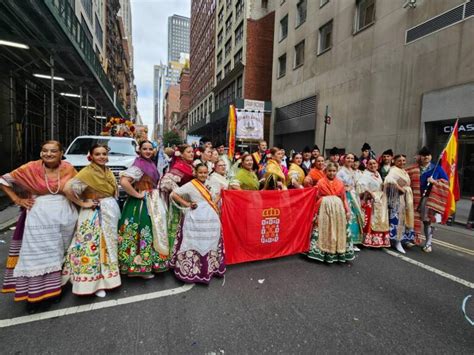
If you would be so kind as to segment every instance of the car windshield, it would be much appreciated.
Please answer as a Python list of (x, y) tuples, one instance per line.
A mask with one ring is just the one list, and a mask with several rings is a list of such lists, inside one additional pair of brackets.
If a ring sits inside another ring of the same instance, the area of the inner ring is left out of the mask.
[(120, 140), (122, 139), (113, 139), (113, 140), (105, 138), (79, 138), (72, 144), (67, 153), (68, 154), (87, 155), (90, 148), (91, 147), (96, 144), (104, 144), (110, 148), (109, 155), (136, 155), (136, 143), (128, 139)]

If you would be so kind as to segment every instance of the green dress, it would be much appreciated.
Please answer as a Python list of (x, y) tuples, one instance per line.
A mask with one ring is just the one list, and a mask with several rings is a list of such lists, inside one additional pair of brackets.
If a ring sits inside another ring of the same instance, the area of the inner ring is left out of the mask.
[[(119, 223), (119, 247), (118, 254), (120, 269), (120, 273), (132, 276), (147, 276), (157, 272), (161, 272), (167, 270), (167, 263), (170, 255), (161, 255), (154, 246), (153, 227), (145, 198), (144, 200), (129, 196), (125, 203)], [(136, 182), (134, 187), (139, 191), (151, 191), (154, 184), (147, 175), (143, 175), (140, 180)]]

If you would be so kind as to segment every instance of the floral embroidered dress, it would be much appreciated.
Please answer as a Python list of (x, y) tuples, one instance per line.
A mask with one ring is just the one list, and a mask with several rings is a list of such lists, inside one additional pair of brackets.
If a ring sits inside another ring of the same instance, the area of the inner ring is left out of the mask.
[(307, 254), (309, 258), (328, 263), (349, 261), (355, 258), (352, 241), (347, 228), (346, 219), (346, 212), (349, 212), (349, 206), (347, 202), (345, 190), (343, 183), (337, 177), (330, 181), (326, 176), (318, 181), (317, 188), (318, 189), (317, 196), (316, 219), (311, 238), (310, 244), (310, 248)]
[(161, 195), (167, 205), (167, 217), (168, 241), (169, 251), (168, 256), (164, 257), (160, 262), (161, 262), (167, 265), (171, 257), (176, 237), (176, 233), (181, 217), (181, 210), (174, 205), (173, 201), (171, 201), (169, 197), (171, 192), (190, 181), (194, 178), (193, 173), (193, 168), (192, 164), (187, 162), (180, 157), (176, 157), (172, 164), (170, 170), (160, 179), (159, 188), (161, 192)]
[(363, 227), (364, 237), (363, 245), (367, 247), (390, 247), (389, 223), (387, 203), (387, 198), (383, 191), (383, 182), (379, 173), (365, 170), (356, 185), (357, 193), (362, 196), (361, 201), (362, 209), (364, 213), (364, 223)]
[(140, 158), (136, 159), (135, 163), (120, 175), (133, 179), (134, 188), (140, 192), (146, 192), (145, 199), (139, 199), (129, 196), (125, 203), (119, 223), (119, 232), (118, 240), (119, 244), (118, 255), (121, 274), (147, 276), (155, 272), (159, 272), (167, 269), (166, 261), (169, 256), (169, 249), (166, 222), (166, 207), (156, 189), (159, 177), (157, 169), (153, 161)]
[(186, 209), (183, 217), (177, 231), (176, 241), (169, 267), (174, 269), (175, 276), (182, 281), (192, 283), (203, 283), (208, 284), (213, 276), (223, 276), (226, 269), (225, 265), (223, 243), (218, 208), (212, 199), (212, 195), (205, 185), (196, 179), (174, 190), (174, 192), (188, 201), (196, 202), (198, 206), (195, 210), (190, 209)]
[(346, 192), (346, 196), (351, 212), (351, 218), (348, 223), (348, 228), (353, 244), (361, 244), (363, 241), (363, 235), (362, 231), (363, 221), (362, 213), (358, 196), (357, 196), (355, 188), (357, 179), (356, 172), (343, 166), (337, 173), (337, 178), (341, 180), (345, 186)]
[(65, 253), (73, 235), (77, 217), (77, 211), (73, 204), (63, 195), (64, 186), (77, 172), (69, 163), (62, 161), (58, 169), (58, 178), (46, 180), (46, 176), (42, 160), (38, 160), (26, 164), (11, 172), (0, 177), (0, 184), (12, 187), (19, 191), (23, 197), (31, 197), (35, 199), (34, 205), (28, 212), (22, 208), (10, 246), (4, 278), (2, 293), (15, 293), (15, 301), (37, 302), (61, 295), (61, 271)]
[[(412, 189), (410, 187), (410, 177), (406, 171), (393, 165), (384, 181), (384, 189), (388, 202), (389, 221), (390, 229), (390, 238), (393, 242), (400, 241), (403, 243), (413, 242), (414, 238), (414, 205)], [(402, 194), (396, 187), (397, 183), (404, 191)]]
[(86, 200), (99, 200), (100, 204), (97, 209), (81, 208), (75, 233), (67, 253), (63, 270), (63, 285), (69, 281), (72, 285), (72, 292), (77, 295), (90, 295), (100, 290), (106, 290), (115, 288), (121, 285), (117, 252), (117, 244), (118, 240), (117, 229), (120, 214), (120, 210), (115, 198), (117, 187), (114, 175), (108, 168), (104, 169), (92, 162), (90, 165), (82, 169), (75, 178), (70, 181), (71, 187), (76, 194)]

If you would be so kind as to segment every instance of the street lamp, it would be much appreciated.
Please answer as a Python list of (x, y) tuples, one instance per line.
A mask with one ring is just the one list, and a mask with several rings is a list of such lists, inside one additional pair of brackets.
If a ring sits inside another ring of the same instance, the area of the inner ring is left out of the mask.
[(0, 45), (8, 46), (23, 49), (30, 49), (30, 47), (28, 45), (16, 42), (8, 41), (4, 40), (0, 40)]

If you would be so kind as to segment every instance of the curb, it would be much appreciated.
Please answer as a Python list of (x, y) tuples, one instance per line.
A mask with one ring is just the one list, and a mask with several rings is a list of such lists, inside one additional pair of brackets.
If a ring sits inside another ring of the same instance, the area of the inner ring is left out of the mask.
[(0, 224), (0, 232), (4, 232), (5, 231), (16, 224), (18, 220), (18, 218), (20, 217), (16, 216)]
[(465, 235), (470, 237), (474, 237), (474, 231), (469, 229), (464, 226), (464, 228), (459, 228), (459, 225), (455, 227), (456, 226), (448, 226), (439, 224), (435, 224), (435, 228), (452, 232), (454, 232)]

